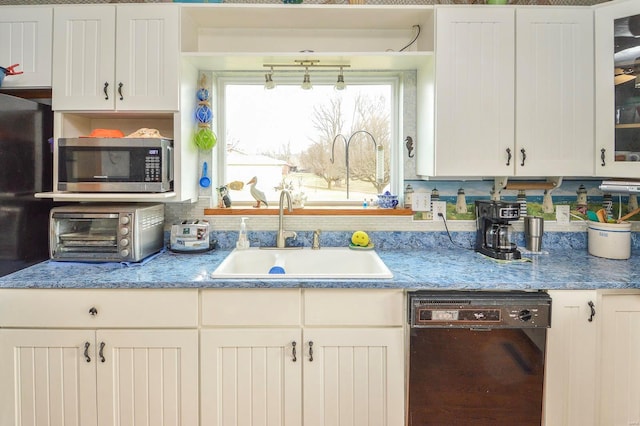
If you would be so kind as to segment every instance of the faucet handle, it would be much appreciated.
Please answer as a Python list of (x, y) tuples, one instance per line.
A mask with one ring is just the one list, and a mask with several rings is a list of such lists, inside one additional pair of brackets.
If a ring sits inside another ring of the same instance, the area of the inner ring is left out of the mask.
[(312, 249), (320, 249), (320, 238), (321, 230), (317, 229), (313, 232), (312, 247)]

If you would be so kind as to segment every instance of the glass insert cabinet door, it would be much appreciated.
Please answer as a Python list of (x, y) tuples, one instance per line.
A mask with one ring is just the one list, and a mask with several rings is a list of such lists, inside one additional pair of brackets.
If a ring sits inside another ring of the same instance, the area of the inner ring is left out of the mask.
[(617, 2), (598, 8), (595, 15), (596, 35), (596, 175), (619, 177), (637, 177), (640, 172), (640, 2), (634, 0)]

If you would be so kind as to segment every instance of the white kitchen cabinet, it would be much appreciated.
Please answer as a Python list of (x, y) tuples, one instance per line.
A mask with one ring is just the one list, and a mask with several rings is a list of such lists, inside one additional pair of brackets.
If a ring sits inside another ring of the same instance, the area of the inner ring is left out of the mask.
[[(201, 332), (201, 407), (203, 424), (224, 426), (254, 424), (277, 425), (306, 425), (346, 424), (395, 426), (404, 423), (404, 341), (402, 323), (403, 292), (399, 290), (266, 289), (262, 290), (206, 290), (202, 296), (202, 323), (205, 328)], [(251, 306), (251, 310), (233, 309), (238, 306)]]
[(60, 110), (177, 111), (179, 107), (180, 70), (179, 65), (179, 10), (176, 5), (118, 5), (62, 6), (56, 7), (54, 16), (53, 73), (52, 103), (54, 110)]
[(589, 8), (569, 7), (533, 7), (516, 9), (516, 90), (515, 105), (516, 117), (515, 158), (515, 174), (519, 176), (593, 176), (594, 142), (594, 90), (593, 11)]
[(596, 99), (596, 123), (595, 172), (596, 176), (637, 178), (639, 172), (638, 161), (640, 157), (640, 114), (638, 110), (640, 104), (637, 100), (638, 83), (637, 76), (640, 70), (640, 64), (637, 60), (640, 55), (640, 31), (637, 27), (637, 23), (640, 18), (640, 3), (635, 0), (606, 2), (595, 7), (595, 77)]
[(434, 152), (424, 151), (420, 155), (432, 155), (433, 163), (425, 162), (419, 173), (440, 176), (524, 176), (591, 175), (593, 158), (593, 131), (591, 121), (593, 117), (592, 38), (592, 11), (587, 8), (559, 8), (547, 7), (525, 8), (443, 7), (436, 9), (436, 73), (435, 78), (436, 120)]
[(550, 426), (597, 425), (596, 382), (598, 368), (597, 349), (597, 327), (601, 320), (600, 306), (597, 306), (597, 290), (558, 290), (548, 292), (552, 299), (552, 324), (547, 334), (544, 401), (544, 426)]
[[(59, 290), (3, 290), (0, 294), (0, 392), (0, 424), (30, 425), (37, 424), (90, 425), (105, 426), (124, 424), (193, 425), (198, 424), (198, 372), (197, 291)], [(189, 327), (193, 329), (168, 329), (162, 327)]]
[(23, 72), (23, 74), (6, 77), (2, 84), (3, 88), (51, 87), (52, 49), (52, 27), (53, 11), (52, 7), (28, 6), (30, 7), (2, 7), (0, 17), (0, 66), (6, 67), (16, 64), (20, 65), (14, 70)]
[(600, 413), (598, 425), (626, 426), (640, 423), (640, 364), (640, 291), (636, 290), (626, 291), (603, 292), (601, 300), (601, 344), (600, 387)]
[[(436, 49), (435, 93), (436, 99), (435, 152), (434, 176), (513, 175), (515, 159), (514, 146), (514, 132), (515, 51), (514, 40), (515, 12), (513, 8), (457, 7), (437, 7), (436, 12)], [(513, 159), (508, 160), (508, 149)], [(430, 155), (424, 151), (420, 155)]]

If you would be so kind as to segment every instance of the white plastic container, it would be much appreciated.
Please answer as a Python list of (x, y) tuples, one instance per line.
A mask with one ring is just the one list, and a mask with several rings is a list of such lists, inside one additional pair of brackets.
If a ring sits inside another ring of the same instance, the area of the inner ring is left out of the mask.
[(605, 223), (590, 221), (588, 223), (588, 251), (590, 255), (612, 259), (629, 259), (631, 252), (631, 223), (625, 222), (619, 224), (615, 223)]

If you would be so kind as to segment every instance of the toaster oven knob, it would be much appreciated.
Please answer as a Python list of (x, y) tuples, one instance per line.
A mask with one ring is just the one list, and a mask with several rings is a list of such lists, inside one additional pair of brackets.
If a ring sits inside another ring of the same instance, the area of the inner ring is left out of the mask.
[(130, 222), (130, 218), (127, 216), (122, 216), (120, 219), (120, 223), (125, 225), (129, 223)]
[(122, 227), (120, 230), (120, 234), (123, 236), (125, 236), (129, 234), (129, 228), (125, 227)]
[(128, 249), (124, 249), (120, 251), (120, 253), (121, 257), (125, 258), (128, 257), (129, 253), (129, 250)]
[(129, 240), (125, 238), (124, 238), (120, 240), (120, 245), (124, 247), (128, 246), (129, 244)]

